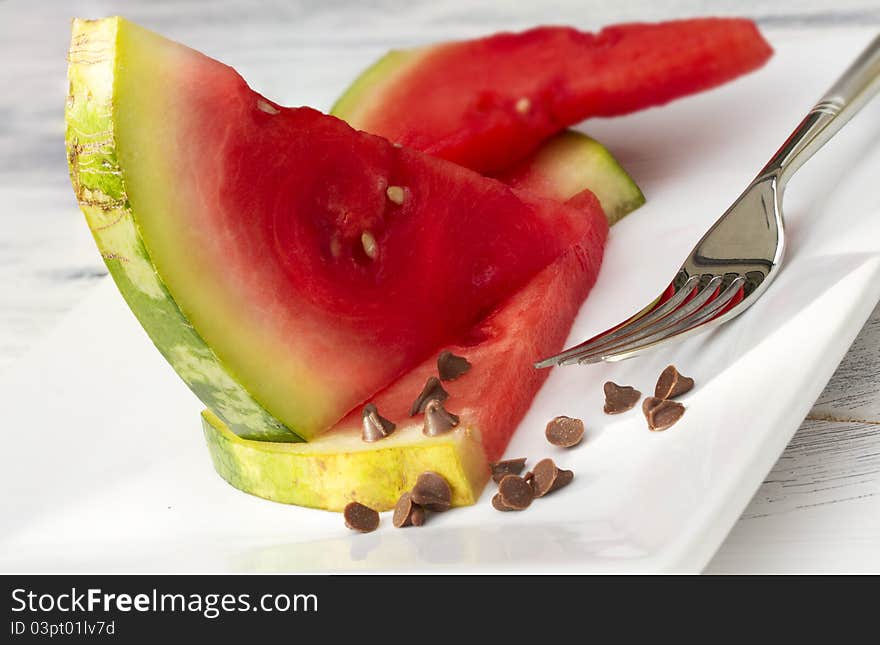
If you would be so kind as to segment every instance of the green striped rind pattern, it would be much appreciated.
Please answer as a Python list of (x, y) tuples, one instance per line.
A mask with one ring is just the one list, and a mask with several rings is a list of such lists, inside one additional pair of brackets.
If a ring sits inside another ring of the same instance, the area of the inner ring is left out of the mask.
[(66, 146), (71, 180), (77, 199), (108, 269), (125, 300), (158, 349), (202, 402), (219, 416), (233, 432), (245, 438), (281, 442), (302, 441), (299, 437), (268, 413), (230, 374), (183, 314), (156, 271), (139, 233), (135, 217), (126, 194), (123, 170), (117, 159), (113, 112), (115, 72), (119, 63), (119, 44), (127, 29), (140, 29), (118, 17), (94, 21), (75, 20), (68, 60), (69, 93), (66, 106)]

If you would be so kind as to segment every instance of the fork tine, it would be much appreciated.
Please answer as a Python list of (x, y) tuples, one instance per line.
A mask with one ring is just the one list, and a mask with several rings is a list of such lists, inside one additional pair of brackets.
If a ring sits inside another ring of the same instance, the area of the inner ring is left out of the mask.
[(613, 340), (628, 336), (661, 319), (669, 314), (686, 301), (693, 293), (699, 282), (699, 276), (690, 276), (682, 286), (669, 297), (664, 300), (662, 295), (649, 306), (618, 325), (560, 353), (542, 360), (533, 364), (537, 369), (559, 365), (569, 364), (568, 359), (582, 355), (586, 352), (598, 347), (604, 346)]
[[(699, 307), (683, 315), (678, 312), (668, 317), (668, 324), (658, 331), (650, 334), (628, 339), (611, 347), (606, 347), (601, 350), (582, 355), (578, 360), (579, 364), (621, 360), (652, 346), (694, 330), (705, 323), (727, 312), (729, 304), (735, 306), (740, 303), (736, 298), (741, 292), (746, 280), (743, 276), (736, 276), (723, 291), (716, 296), (708, 299)], [(700, 295), (710, 291), (708, 283)], [(718, 292), (713, 286), (711, 292)], [(679, 311), (686, 309), (682, 307)]]
[(666, 328), (703, 305), (713, 295), (721, 279), (714, 276), (704, 285), (699, 284), (700, 276), (693, 276), (687, 281), (688, 289), (681, 289), (682, 296), (674, 306), (669, 308), (665, 315), (656, 318), (647, 324), (634, 329), (624, 335), (620, 335), (607, 341), (600, 338), (600, 342), (592, 343), (569, 355), (564, 359), (559, 361), (559, 365), (570, 365), (582, 362), (583, 358), (598, 355), (601, 360), (601, 355), (620, 345), (627, 344)]
[(720, 276), (713, 276), (704, 284), (699, 286), (695, 295), (673, 311), (668, 315), (634, 333), (610, 343), (603, 343), (599, 346), (594, 347), (566, 359), (563, 364), (569, 364), (589, 362), (582, 359), (597, 355), (601, 361), (601, 356), (612, 351), (617, 347), (634, 343), (644, 338), (656, 335), (671, 327), (700, 309), (716, 295), (722, 279)]

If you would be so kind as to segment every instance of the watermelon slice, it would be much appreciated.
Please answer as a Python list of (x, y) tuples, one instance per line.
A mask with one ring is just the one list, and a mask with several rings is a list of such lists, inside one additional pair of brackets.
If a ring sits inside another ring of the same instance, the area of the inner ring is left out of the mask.
[(588, 209), (594, 195), (598, 198), (610, 225), (645, 203), (645, 197), (639, 188), (610, 152), (603, 145), (584, 134), (573, 130), (568, 130), (560, 133), (543, 142), (537, 150), (513, 166), (495, 175), (500, 180), (514, 188), (559, 201), (567, 201), (569, 205)]
[[(203, 428), (216, 471), (231, 484), (246, 492), (275, 501), (338, 511), (353, 499), (378, 510), (389, 510), (425, 469), (441, 473), (452, 486), (454, 506), (475, 503), (488, 478), (488, 462), (499, 458), (549, 371), (532, 369), (533, 359), (561, 349), (577, 311), (596, 279), (607, 225), (599, 201), (587, 191), (580, 198), (582, 214), (591, 227), (578, 244), (539, 274), (455, 344), (447, 346), (455, 354), (466, 357), (473, 366), (467, 374), (443, 385), (450, 395), (444, 407), (460, 417), (459, 427), (447, 434), (428, 438), (421, 433), (425, 415), (409, 416), (410, 405), (429, 377), (437, 374), (436, 356), (430, 358), (372, 399), (382, 415), (399, 424), (391, 436), (371, 444), (361, 440), (361, 410), (355, 410), (335, 428), (306, 445), (245, 440), (230, 432), (211, 412), (203, 412)], [(546, 311), (546, 302), (554, 302), (552, 316)]]
[(233, 69), (117, 17), (98, 21), (75, 21), (70, 52), (67, 145), (73, 187), (112, 276), (155, 344), (202, 401), (238, 435), (265, 440), (287, 441), (314, 437), (442, 345), (463, 334), (487, 312), (569, 248), (573, 240), (591, 239), (590, 257), (601, 257), (602, 235), (594, 235), (595, 223), (573, 208), (524, 194), (456, 165), (389, 143), (308, 108), (284, 109), (253, 92)]
[(331, 111), (360, 129), (483, 172), (500, 172), (536, 148), (543, 139), (589, 117), (618, 115), (653, 106), (718, 85), (760, 67), (773, 52), (752, 21), (732, 18), (703, 18), (651, 24), (630, 24), (608, 27), (595, 34), (564, 27), (541, 27), (518, 33), (502, 33), (476, 40), (453, 42), (389, 53), (362, 74)]
[[(449, 434), (428, 438), (421, 433), (423, 416), (409, 418), (409, 409), (415, 394), (437, 370), (433, 356), (373, 399), (381, 412), (399, 423), (393, 434), (377, 443), (365, 443), (361, 438), (359, 408), (314, 442), (293, 444), (246, 440), (236, 436), (209, 410), (202, 412), (203, 430), (216, 471), (232, 485), (248, 493), (279, 502), (340, 511), (351, 500), (379, 509), (390, 509), (403, 491), (409, 490), (424, 470), (440, 471), (452, 488), (454, 506), (475, 503), (488, 477), (487, 462), (499, 458), (549, 371), (530, 368), (535, 357), (555, 353), (561, 348), (578, 307), (595, 278), (599, 258), (587, 252), (598, 240), (585, 240), (578, 251), (572, 251), (539, 274), (467, 335), (466, 340), (450, 348), (470, 360), (473, 366), (468, 375), (443, 386), (452, 394), (445, 405), (462, 419), (459, 428)], [(610, 223), (645, 201), (636, 184), (602, 145), (579, 132), (568, 131), (546, 141), (539, 150), (506, 173), (503, 179), (548, 197), (569, 201), (595, 222), (594, 237), (604, 233), (594, 190)], [(560, 303), (553, 316), (547, 315), (544, 302)]]

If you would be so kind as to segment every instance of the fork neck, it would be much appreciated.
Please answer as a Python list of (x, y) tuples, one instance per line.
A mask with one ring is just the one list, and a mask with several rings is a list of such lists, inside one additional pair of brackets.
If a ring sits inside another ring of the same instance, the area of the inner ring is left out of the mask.
[(792, 175), (848, 122), (880, 89), (880, 36), (877, 36), (807, 115), (758, 175), (755, 182), (775, 178), (780, 193)]

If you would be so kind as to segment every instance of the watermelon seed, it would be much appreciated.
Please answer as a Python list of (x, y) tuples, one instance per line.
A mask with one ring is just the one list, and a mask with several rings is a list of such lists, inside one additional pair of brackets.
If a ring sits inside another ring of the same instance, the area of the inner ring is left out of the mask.
[(425, 407), (425, 419), (423, 429), (423, 434), (430, 437), (442, 435), (450, 431), (459, 424), (459, 417), (447, 411), (443, 406), (440, 400), (431, 399)]
[(388, 199), (392, 202), (397, 205), (401, 205), (404, 201), (405, 196), (404, 189), (399, 186), (389, 186), (386, 190), (386, 194)]
[(338, 258), (340, 256), (342, 248), (342, 243), (338, 237), (333, 237), (330, 242), (330, 253), (334, 258)]
[(518, 99), (515, 105), (515, 111), (519, 114), (524, 115), (530, 111), (531, 105), (531, 101), (526, 97), (522, 97)]
[(375, 260), (378, 256), (379, 249), (375, 237), (368, 231), (364, 231), (361, 236), (361, 242), (365, 253), (371, 260)]
[(380, 415), (375, 405), (371, 403), (364, 406), (362, 413), (362, 440), (366, 442), (374, 442), (384, 438), (391, 434), (396, 429), (396, 424), (385, 418)]
[(280, 111), (275, 107), (266, 101), (258, 98), (257, 105), (258, 109), (268, 114), (273, 115), (278, 114)]

